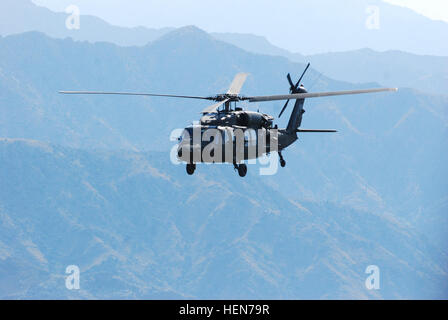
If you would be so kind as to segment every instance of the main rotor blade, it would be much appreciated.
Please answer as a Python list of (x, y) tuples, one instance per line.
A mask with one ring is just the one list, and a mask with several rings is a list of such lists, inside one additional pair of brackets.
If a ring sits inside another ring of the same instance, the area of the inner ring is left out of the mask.
[(225, 103), (226, 103), (231, 100), (230, 99), (226, 99), (224, 100), (219, 102), (215, 104), (208, 107), (201, 112), (203, 114), (212, 113), (216, 112), (219, 107)]
[(336, 133), (337, 131), (338, 130), (328, 129), (297, 129), (296, 132), (301, 133)]
[(147, 93), (143, 93), (121, 92), (106, 92), (86, 91), (60, 91), (58, 92), (62, 94), (91, 95), (121, 95), (142, 96), (164, 97), (177, 98), (192, 99), (213, 100), (214, 100), (214, 97), (207, 97), (193, 96), (173, 95), (157, 94)]
[(247, 97), (243, 98), (243, 100), (247, 100), (250, 102), (259, 102), (274, 101), (292, 99), (302, 99), (322, 97), (359, 94), (372, 93), (391, 91), (398, 91), (398, 88), (378, 88), (376, 89), (350, 90), (346, 91), (327, 92), (309, 93), (304, 93), (284, 95), (263, 96)]
[(228, 94), (234, 95), (238, 95), (240, 93), (241, 89), (245, 82), (247, 78), (248, 74), (246, 73), (240, 73), (236, 75), (227, 93)]

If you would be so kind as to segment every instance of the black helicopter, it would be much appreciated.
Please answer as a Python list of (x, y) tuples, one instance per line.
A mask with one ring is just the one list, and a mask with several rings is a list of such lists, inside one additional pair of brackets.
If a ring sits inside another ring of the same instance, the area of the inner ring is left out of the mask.
[[(236, 75), (227, 93), (208, 97), (124, 92), (63, 91), (59, 92), (63, 94), (124, 95), (163, 97), (206, 100), (217, 102), (202, 111), (202, 116), (199, 123), (185, 128), (179, 140), (177, 155), (179, 160), (186, 163), (186, 171), (191, 176), (195, 171), (197, 163), (231, 163), (242, 178), (247, 174), (247, 167), (244, 161), (254, 159), (273, 152), (278, 152), (281, 167), (285, 167), (286, 163), (281, 152), (296, 141), (298, 133), (337, 132), (334, 130), (313, 130), (301, 129), (302, 117), (305, 112), (303, 108), (305, 99), (310, 98), (371, 93), (390, 91), (397, 91), (397, 88), (380, 88), (372, 89), (309, 93), (300, 82), (311, 64), (308, 64), (298, 81), (294, 84), (289, 73), (287, 77), (290, 87), (290, 93), (285, 95), (260, 96), (246, 97), (239, 94), (248, 74), (240, 73)], [(279, 129), (273, 122), (274, 118), (267, 114), (245, 110), (235, 105), (240, 101), (257, 102), (287, 100), (279, 115), (279, 119), (287, 107), (290, 100), (296, 100), (286, 128)]]

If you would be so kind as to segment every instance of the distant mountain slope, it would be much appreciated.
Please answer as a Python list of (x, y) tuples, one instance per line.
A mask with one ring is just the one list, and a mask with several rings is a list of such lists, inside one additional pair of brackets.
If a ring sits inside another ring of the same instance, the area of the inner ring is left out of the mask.
[(265, 37), (251, 34), (231, 33), (210, 33), (213, 37), (217, 39), (234, 45), (245, 50), (250, 52), (259, 54), (277, 56), (281, 56), (285, 57), (294, 62), (301, 62), (305, 61), (305, 57), (299, 53), (292, 53), (285, 49), (276, 46), (269, 42)]
[[(115, 90), (207, 95), (226, 91), (235, 73), (242, 71), (252, 73), (242, 91), (247, 95), (285, 93), (289, 90), (285, 75), (290, 71), (296, 80), (305, 66), (282, 57), (254, 54), (220, 41), (192, 26), (168, 33), (147, 45), (139, 47), (120, 47), (111, 43), (76, 42), (70, 39), (56, 40), (35, 32), (0, 38), (0, 176), (0, 298), (52, 297), (117, 298), (446, 298), (448, 203), (448, 97), (400, 87), (399, 93), (306, 100), (304, 128), (338, 128), (339, 133), (332, 135), (300, 135), (299, 141), (284, 153), (288, 165), (274, 176), (258, 177), (259, 165), (250, 165), (248, 178), (240, 179), (230, 166), (199, 166), (195, 177), (185, 176), (185, 168), (171, 165), (168, 152), (175, 142), (168, 140), (171, 131), (199, 118), (204, 102), (135, 97), (60, 96), (57, 91), (62, 89)], [(303, 82), (310, 91), (335, 90), (380, 86), (375, 83), (354, 84), (334, 80), (311, 68)], [(68, 293), (64, 286), (64, 267), (73, 263), (81, 265), (84, 291)], [(369, 264), (379, 264), (383, 275), (382, 289), (378, 292), (366, 291), (364, 269)], [(277, 116), (283, 102), (249, 105)], [(292, 109), (288, 109), (278, 125), (284, 126)], [(416, 68), (409, 75), (422, 73)]]
[(44, 7), (37, 6), (29, 0), (2, 0), (0, 3), (0, 35), (7, 35), (33, 31), (37, 31), (42, 32), (52, 37), (59, 38), (71, 37), (76, 40), (95, 42), (104, 41), (126, 46), (133, 45), (144, 45), (158, 38), (162, 35), (172, 30), (172, 28), (151, 29), (142, 27), (132, 28), (118, 27), (110, 24), (99, 18), (82, 14), (81, 19), (80, 30), (70, 30), (66, 28), (66, 21), (70, 14), (63, 13), (56, 13)]
[[(40, 34), (30, 33), (0, 39), (0, 136), (40, 140), (78, 148), (94, 148), (169, 151), (174, 143), (168, 139), (173, 129), (180, 128), (199, 118), (199, 112), (208, 104), (203, 102), (137, 97), (119, 97), (61, 96), (56, 91), (63, 89), (146, 91), (169, 93), (208, 95), (226, 91), (235, 73), (243, 71), (252, 73), (242, 91), (247, 95), (286, 93), (289, 88), (285, 76), (290, 71), (296, 79), (304, 68), (304, 64), (295, 64), (284, 58), (251, 54), (229, 44), (217, 41), (205, 32), (193, 27), (177, 30), (146, 46), (138, 48), (123, 48), (107, 43), (93, 44), (51, 39)], [(438, 245), (444, 246), (448, 226), (447, 205), (448, 117), (448, 97), (431, 95), (408, 89), (402, 89), (397, 93), (307, 100), (303, 126), (307, 128), (336, 128), (340, 133), (333, 135), (301, 135), (299, 142), (286, 151), (287, 168), (272, 177), (263, 180), (275, 187), (289, 199), (318, 201), (325, 199), (355, 207), (373, 210), (387, 210), (405, 219)], [(303, 83), (313, 91), (373, 87), (379, 84), (354, 85), (330, 79), (311, 69)], [(278, 115), (282, 102), (249, 105), (248, 107)], [(278, 123), (285, 127), (290, 108)], [(220, 167), (223, 171), (233, 175), (232, 168)], [(250, 166), (249, 171), (256, 174), (259, 166)]]
[(425, 92), (439, 94), (448, 94), (448, 56), (437, 56), (417, 55), (399, 51), (390, 51), (380, 52), (369, 49), (362, 49), (353, 51), (337, 52), (304, 56), (298, 53), (292, 53), (271, 44), (266, 38), (248, 34), (213, 33), (213, 37), (237, 46), (249, 52), (268, 55), (285, 57), (294, 62), (306, 63), (310, 62), (315, 69), (332, 78), (353, 83), (376, 82), (386, 86), (407, 87), (417, 89)]
[[(355, 83), (370, 82), (376, 82), (386, 86), (409, 87), (431, 93), (446, 94), (448, 87), (448, 53), (446, 57), (416, 55), (397, 51), (379, 52), (367, 49), (305, 56), (299, 53), (293, 53), (273, 45), (264, 37), (250, 34), (232, 33), (210, 33), (214, 38), (234, 45), (252, 53), (285, 57), (294, 62), (306, 63), (311, 62), (314, 68), (332, 78)], [(76, 40), (86, 40), (92, 42), (104, 41), (113, 43), (123, 46), (137, 45), (142, 46), (157, 39), (173, 30), (173, 28), (151, 29), (142, 27), (136, 28), (126, 28), (113, 26), (96, 17), (90, 16), (82, 16), (82, 28), (78, 30), (69, 30), (64, 26), (68, 15), (64, 13), (55, 13), (43, 7), (36, 6), (28, 0), (15, 1), (7, 0), (0, 3), (0, 35), (6, 35), (19, 33), (27, 31), (38, 31), (57, 38), (71, 37)]]
[(304, 58), (312, 63), (315, 68), (322, 71), (325, 75), (345, 81), (356, 82), (363, 82), (374, 81), (382, 84), (386, 86), (397, 86), (414, 88), (425, 92), (443, 94), (448, 95), (448, 56), (444, 57), (416, 55), (399, 51), (376, 52), (369, 49), (348, 52), (332, 53), (311, 56)]
[[(252, 12), (251, 4), (237, 1), (238, 10), (233, 12), (233, 23), (229, 24), (226, 19), (219, 19), (226, 23), (226, 28), (214, 34), (218, 39), (266, 54), (293, 52), (310, 55), (317, 53), (349, 51), (370, 48), (376, 51), (385, 51), (389, 50), (402, 51), (423, 55), (448, 56), (448, 45), (443, 40), (448, 34), (448, 23), (440, 21), (433, 21), (406, 8), (389, 4), (379, 0), (347, 0), (343, 9), (338, 3), (328, 0), (305, 2), (298, 2), (294, 0), (284, 0), (279, 3), (268, 2), (259, 5), (258, 10), (263, 12), (261, 16), (255, 16), (248, 26), (245, 10)], [(3, 0), (0, 4), (0, 36), (31, 31), (39, 31), (51, 36), (61, 38), (69, 36), (77, 40), (87, 40), (92, 42), (107, 41), (122, 45), (143, 45), (174, 29), (169, 27), (154, 29), (144, 27), (130, 28), (114, 26), (95, 16), (81, 15), (82, 27), (78, 30), (68, 30), (65, 26), (65, 21), (69, 15), (65, 13), (56, 13), (46, 8), (37, 6), (29, 0)], [(188, 20), (198, 12), (206, 12), (213, 7), (207, 15), (208, 20), (221, 12), (218, 8), (223, 5), (230, 6), (229, 0), (225, 5), (218, 2), (199, 2), (189, 3), (187, 9), (181, 0), (176, 7), (179, 12), (172, 11), (171, 16), (181, 15), (174, 25), (179, 25), (179, 21), (185, 21), (183, 25), (199, 25), (206, 29), (203, 25), (203, 19)], [(152, 17), (160, 6), (153, 5), (148, 1), (141, 5), (147, 20), (157, 21), (158, 17)], [(372, 9), (378, 13), (379, 21), (378, 29), (367, 29), (366, 24), (372, 13)], [(299, 21), (299, 27), (291, 27), (291, 21)], [(278, 10), (283, 10), (282, 15), (271, 15)], [(192, 12), (190, 18), (184, 19), (188, 12)], [(214, 31), (219, 21), (214, 19)], [(267, 37), (275, 46), (266, 42)], [(238, 18), (239, 14), (245, 17)]]
[[(251, 94), (283, 93), (288, 91), (288, 85), (284, 77), (288, 71), (303, 70), (302, 64), (294, 64), (284, 58), (276, 58), (251, 54), (229, 44), (216, 40), (206, 33), (194, 27), (187, 27), (175, 31), (143, 47), (120, 47), (107, 43), (94, 44), (75, 42), (69, 39), (55, 40), (38, 33), (30, 33), (0, 38), (0, 85), (3, 91), (1, 108), (11, 108), (0, 116), (0, 135), (44, 140), (74, 146), (120, 148), (168, 148), (172, 143), (166, 138), (174, 128), (182, 128), (191, 121), (198, 119), (198, 112), (207, 106), (207, 102), (166, 99), (149, 99), (138, 97), (71, 97), (59, 95), (58, 90), (81, 89), (144, 91), (208, 95), (226, 91), (236, 72), (245, 71), (252, 74), (244, 88), (244, 93)], [(317, 78), (317, 73), (311, 69), (309, 79)], [(343, 83), (331, 82), (341, 87)], [(327, 80), (323, 76), (322, 84)], [(150, 139), (151, 135), (156, 142)]]
[[(383, 212), (370, 212), (328, 202), (292, 201), (262, 183), (263, 177), (250, 176), (246, 181), (222, 171), (219, 166), (206, 166), (194, 177), (185, 176), (183, 168), (166, 163), (166, 155), (162, 153), (102, 152), (89, 152), (60, 147), (35, 141), (0, 139), (0, 299), (41, 298), (47, 299), (76, 298), (130, 298), (269, 299), (342, 299), (388, 298), (409, 299), (444, 299), (448, 295), (446, 253), (436, 249), (410, 226)], [(366, 267), (372, 264), (379, 265), (381, 273), (381, 290), (371, 292), (365, 288)], [(65, 289), (65, 268), (73, 263), (81, 268), (80, 292)]]
[[(35, 139), (77, 148), (144, 151), (155, 150), (164, 152), (166, 165), (184, 175), (184, 169), (170, 165), (168, 152), (174, 143), (169, 138), (171, 131), (199, 118), (199, 112), (208, 104), (203, 102), (134, 97), (78, 97), (57, 95), (59, 89), (83, 89), (141, 91), (207, 95), (226, 91), (235, 73), (243, 71), (252, 73), (242, 91), (246, 95), (289, 92), (285, 74), (290, 71), (296, 79), (304, 68), (304, 64), (295, 64), (284, 58), (251, 54), (229, 44), (217, 41), (201, 30), (191, 27), (177, 30), (144, 47), (122, 48), (106, 43), (93, 44), (51, 39), (41, 34), (29, 33), (0, 39), (0, 137)], [(446, 247), (448, 196), (448, 149), (445, 144), (448, 139), (448, 97), (431, 95), (408, 89), (402, 89), (397, 93), (307, 100), (303, 127), (308, 128), (335, 128), (340, 132), (333, 135), (313, 134), (301, 135), (299, 141), (284, 153), (288, 165), (274, 176), (259, 179), (289, 201), (303, 201), (320, 202), (325, 200), (354, 209), (378, 213), (386, 212), (415, 228), (428, 242), (441, 249)], [(313, 91), (346, 89), (379, 86), (375, 84), (354, 85), (332, 80), (310, 69), (304, 84)], [(217, 166), (212, 173), (203, 166), (198, 166), (198, 173), (236, 177), (231, 166)], [(282, 105), (280, 102), (255, 105), (249, 107), (277, 115)], [(258, 175), (259, 165), (250, 165), (249, 176)], [(278, 125), (285, 126), (291, 109), (288, 109)], [(447, 260), (441, 258), (438, 263), (445, 264)], [(174, 191), (167, 188), (167, 195)]]
[(306, 55), (338, 51), (358, 50), (364, 48), (370, 48), (377, 51), (397, 50), (420, 54), (439, 55), (448, 56), (448, 42), (443, 40), (448, 36), (448, 23), (441, 21), (434, 21), (407, 8), (390, 4), (380, 0), (344, 0), (343, 4), (332, 0), (305, 1), (289, 0), (259, 0), (256, 5), (249, 1), (229, 0), (225, 1), (215, 0), (198, 0), (194, 1), (170, 0), (170, 5), (161, 5), (160, 0), (147, 0), (123, 8), (123, 13), (120, 21), (129, 25), (174, 26), (196, 25), (205, 30), (212, 32), (224, 32), (262, 35), (277, 46), (293, 52), (299, 52)]

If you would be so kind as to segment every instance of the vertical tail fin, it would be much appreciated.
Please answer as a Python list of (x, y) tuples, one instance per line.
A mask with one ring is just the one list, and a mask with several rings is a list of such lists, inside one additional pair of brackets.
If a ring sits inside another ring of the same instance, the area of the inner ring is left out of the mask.
[[(290, 117), (286, 130), (289, 133), (296, 133), (296, 131), (301, 125), (303, 113), (305, 113), (305, 110), (303, 108), (305, 100), (303, 99), (296, 99), (295, 105)], [(290, 74), (287, 75), (287, 78), (290, 85), (290, 93), (294, 94), (299, 93), (307, 93), (307, 90), (301, 84), (302, 79), (310, 66), (309, 62), (299, 79), (295, 85), (292, 81)], [(289, 100), (288, 100), (281, 111), (279, 118), (286, 108), (288, 104)]]
[[(295, 133), (297, 129), (301, 126), (302, 121), (302, 117), (305, 112), (303, 108), (305, 100), (306, 99), (297, 99), (295, 103), (294, 108), (291, 114), (286, 130), (289, 133)], [(305, 92), (307, 91), (303, 89)]]

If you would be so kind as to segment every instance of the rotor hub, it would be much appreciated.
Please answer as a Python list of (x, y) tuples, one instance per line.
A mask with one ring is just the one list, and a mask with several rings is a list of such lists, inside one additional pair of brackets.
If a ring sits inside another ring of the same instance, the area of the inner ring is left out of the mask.
[(227, 94), (219, 94), (214, 97), (213, 98), (214, 101), (219, 102), (227, 100), (230, 102), (237, 102), (242, 100), (245, 99), (241, 96), (233, 94), (229, 94), (225, 93)]

